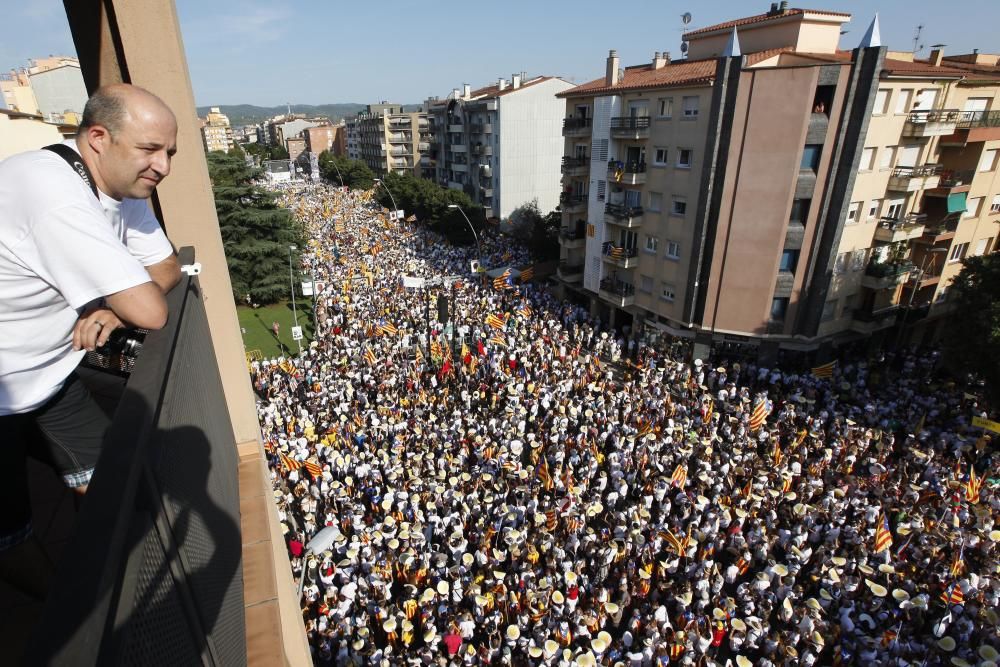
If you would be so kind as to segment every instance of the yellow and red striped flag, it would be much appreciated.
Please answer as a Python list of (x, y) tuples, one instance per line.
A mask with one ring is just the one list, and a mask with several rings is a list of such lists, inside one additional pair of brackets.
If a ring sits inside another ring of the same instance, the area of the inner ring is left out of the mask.
[(972, 504), (978, 504), (980, 500), (980, 492), (983, 481), (982, 478), (977, 477), (974, 466), (970, 466), (970, 472), (969, 479), (966, 485), (965, 494), (965, 499)]
[(504, 273), (496, 277), (493, 282), (494, 289), (505, 289), (509, 287), (508, 279), (510, 278), (510, 270), (509, 268), (504, 271)]
[(494, 314), (489, 314), (486, 319), (485, 323), (489, 326), (496, 330), (500, 330), (504, 328), (506, 323), (504, 319)]
[(825, 364), (811, 368), (811, 374), (817, 378), (831, 378), (837, 365), (837, 361), (834, 360)]
[(315, 461), (310, 459), (305, 461), (303, 465), (309, 474), (314, 478), (320, 477), (322, 474), (322, 467)]
[(658, 534), (670, 548), (678, 554), (678, 556), (682, 556), (684, 552), (683, 544), (679, 538), (672, 533), (668, 528), (659, 532)]
[(951, 565), (950, 570), (951, 577), (958, 577), (963, 571), (965, 567), (964, 560), (964, 542), (960, 548), (960, 552), (956, 556)]
[(892, 545), (892, 536), (890, 531), (886, 514), (883, 511), (880, 515), (877, 527), (876, 528), (874, 553), (878, 553), (888, 550)]
[(545, 512), (546, 520), (546, 529), (551, 532), (555, 530), (558, 524), (558, 516), (556, 510), (552, 509)]
[(751, 415), (749, 426), (752, 432), (758, 430), (764, 425), (766, 418), (770, 412), (766, 399), (760, 398), (757, 402)]
[(686, 483), (687, 477), (687, 467), (682, 464), (678, 464), (673, 472), (671, 480), (671, 485), (683, 489)]
[(498, 345), (505, 348), (507, 347), (507, 343), (503, 337), (503, 336), (498, 333), (488, 339), (490, 343)]
[(536, 469), (536, 476), (546, 490), (551, 490), (553, 487), (553, 482), (547, 460), (544, 456), (543, 456)]
[(279, 457), (281, 462), (286, 469), (291, 472), (297, 470), (302, 467), (302, 464), (284, 453), (279, 453)]
[(957, 582), (953, 582), (950, 587), (943, 592), (939, 599), (947, 605), (956, 605), (964, 603), (964, 594)]
[(381, 324), (379, 328), (384, 335), (398, 335), (398, 328), (390, 322), (386, 322)]
[(364, 353), (364, 357), (370, 365), (373, 365), (378, 361), (374, 353), (369, 346)]
[(529, 281), (533, 278), (534, 274), (534, 267), (533, 265), (521, 271), (520, 276), (520, 281), (523, 283)]

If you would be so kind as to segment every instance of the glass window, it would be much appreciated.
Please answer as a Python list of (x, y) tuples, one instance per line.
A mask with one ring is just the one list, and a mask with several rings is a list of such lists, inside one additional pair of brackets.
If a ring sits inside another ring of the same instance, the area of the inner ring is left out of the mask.
[(807, 144), (804, 148), (800, 168), (815, 171), (818, 167), (820, 157), (822, 148), (822, 144)]
[(653, 288), (653, 278), (649, 276), (644, 275), (640, 275), (640, 279), (639, 286), (640, 291), (647, 293), (651, 292)]
[(867, 216), (868, 220), (873, 220), (878, 218), (881, 203), (881, 199), (875, 199), (871, 201), (868, 209)]
[(680, 259), (680, 247), (679, 243), (674, 241), (668, 240), (667, 247), (666, 256), (671, 259)]
[(969, 244), (968, 242), (965, 243), (957, 244), (952, 247), (951, 253), (949, 256), (949, 262), (954, 262), (961, 261), (965, 257), (968, 250)]
[(786, 315), (789, 302), (789, 298), (785, 297), (780, 297), (772, 299), (771, 310), (771, 319), (775, 321), (783, 321)]
[(668, 97), (658, 99), (658, 115), (662, 118), (668, 118), (672, 117), (673, 97)]
[(657, 251), (658, 241), (657, 237), (651, 236), (647, 236), (645, 244), (645, 251), (654, 253)]
[(992, 238), (985, 238), (978, 241), (976, 247), (974, 254), (978, 256), (988, 253), (990, 245)]
[(659, 148), (659, 147), (655, 149), (653, 164), (655, 166), (665, 166), (668, 162), (668, 148)]
[(686, 214), (686, 199), (679, 197), (672, 197), (671, 214), (679, 216), (682, 216)]
[(665, 284), (661, 292), (661, 298), (666, 301), (671, 302), (675, 301), (675, 286)]
[(679, 149), (678, 152), (677, 167), (690, 169), (693, 157), (693, 151), (690, 149)]
[(997, 157), (998, 153), (998, 149), (985, 150), (981, 159), (978, 170), (981, 172), (985, 172), (992, 171), (995, 167)]
[(870, 171), (873, 167), (875, 152), (875, 147), (863, 149), (859, 165), (859, 171)]
[(804, 224), (807, 218), (811, 200), (809, 199), (794, 199), (792, 205), (790, 217), (790, 221)]
[(779, 271), (791, 273), (794, 273), (796, 268), (799, 255), (799, 250), (791, 249), (785, 249), (782, 253), (779, 265)]
[(900, 114), (908, 113), (910, 109), (910, 103), (913, 93), (913, 89), (904, 89), (899, 91), (897, 98), (895, 113)]
[(963, 217), (968, 218), (972, 218), (978, 216), (981, 203), (982, 203), (982, 197), (976, 197), (967, 199), (966, 207), (967, 207)]
[(888, 200), (884, 216), (886, 218), (890, 218), (896, 220), (900, 220), (903, 216), (903, 212), (905, 205), (905, 199), (894, 199)]
[(695, 118), (698, 116), (699, 106), (699, 96), (684, 96), (682, 99), (683, 117), (688, 118)]
[(655, 212), (660, 212), (662, 209), (662, 194), (657, 192), (649, 191), (649, 203), (648, 207), (650, 211)]
[(994, 196), (991, 203), (990, 212), (992, 213), (996, 213), (1000, 212), (1000, 194)]
[(893, 165), (896, 149), (897, 148), (889, 146), (883, 148), (880, 157), (880, 169), (890, 169)]
[(873, 110), (873, 115), (881, 115), (886, 113), (888, 106), (890, 90), (886, 89), (879, 89), (876, 95)]
[(847, 214), (847, 218), (846, 220), (847, 224), (852, 224), (858, 222), (860, 210), (862, 206), (863, 202), (851, 202)]

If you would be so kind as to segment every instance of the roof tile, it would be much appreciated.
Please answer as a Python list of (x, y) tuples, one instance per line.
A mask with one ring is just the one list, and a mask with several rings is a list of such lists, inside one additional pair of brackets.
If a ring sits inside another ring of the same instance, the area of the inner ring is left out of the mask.
[(850, 14), (840, 12), (795, 8), (790, 8), (779, 14), (762, 14), (738, 19), (698, 29), (685, 33), (681, 38), (686, 40), (693, 36), (697, 37), (706, 33), (765, 22), (807, 13), (831, 16), (841, 16), (850, 18)]

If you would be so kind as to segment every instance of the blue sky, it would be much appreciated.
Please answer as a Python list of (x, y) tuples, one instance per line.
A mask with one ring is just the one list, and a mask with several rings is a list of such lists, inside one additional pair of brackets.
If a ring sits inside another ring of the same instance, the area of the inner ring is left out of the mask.
[[(516, 72), (557, 75), (580, 83), (602, 75), (608, 50), (616, 47), (625, 65), (650, 61), (653, 52), (665, 50), (680, 56), (681, 13), (693, 13), (690, 29), (767, 11), (771, 0), (680, 1), (514, 0), (479, 2), (383, 0), (376, 2), (221, 0), (176, 0), (196, 98), (198, 105), (369, 102), (383, 99), (412, 104), (470, 82), (475, 88)], [(896, 0), (873, 2), (831, 0), (805, 4), (810, 8), (840, 11), (854, 15), (840, 46), (853, 49), (863, 35), (875, 11), (879, 11), (883, 43), (894, 49), (911, 49), (916, 26), (923, 23), (922, 44), (946, 43), (946, 53), (1000, 52), (1000, 3), (995, 0), (954, 0), (947, 2)], [(0, 71), (24, 64), (28, 58), (57, 54), (75, 54), (61, 0), (0, 0), (0, 14), (22, 27), (6, 31), (0, 43)]]

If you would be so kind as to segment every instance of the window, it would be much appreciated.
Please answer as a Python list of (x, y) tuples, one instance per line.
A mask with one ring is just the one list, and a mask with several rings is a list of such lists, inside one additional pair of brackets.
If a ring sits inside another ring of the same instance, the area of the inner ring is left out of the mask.
[(656, 253), (658, 244), (658, 239), (653, 236), (647, 236), (645, 244), (645, 251), (652, 253)]
[(980, 239), (977, 243), (974, 255), (978, 256), (987, 254), (989, 250), (992, 239), (992, 237), (988, 238)]
[(653, 212), (660, 212), (662, 209), (662, 194), (657, 192), (652, 192), (652, 191), (648, 193), (649, 195), (649, 200), (648, 209)]
[(1000, 149), (992, 149), (984, 151), (977, 171), (986, 172), (994, 170), (995, 168), (997, 156)]
[(779, 271), (791, 273), (794, 273), (796, 268), (799, 255), (799, 250), (789, 249), (785, 249), (782, 253), (779, 265)]
[(954, 245), (949, 256), (949, 262), (958, 262), (965, 258), (969, 246), (969, 242)]
[(873, 115), (882, 115), (887, 112), (890, 92), (888, 89), (879, 89), (876, 95), (873, 110)]
[(875, 148), (864, 148), (861, 157), (859, 165), (859, 171), (870, 171), (873, 167), (875, 152)]
[(684, 216), (686, 213), (686, 201), (684, 198), (676, 197), (672, 197), (671, 209), (670, 214), (678, 216)]
[(884, 216), (886, 218), (890, 218), (896, 220), (903, 218), (903, 211), (905, 204), (905, 199), (894, 199), (888, 200)]
[(789, 298), (785, 297), (779, 297), (772, 300), (770, 315), (772, 320), (777, 321), (783, 321), (786, 315), (789, 302)]
[(808, 144), (805, 145), (800, 166), (801, 169), (815, 171), (818, 167), (822, 146), (821, 144)]
[(833, 320), (836, 312), (837, 300), (825, 302), (821, 317), (821, 321), (825, 322)]
[(658, 101), (658, 116), (661, 118), (672, 118), (673, 100), (672, 96), (666, 98), (660, 98)]
[(982, 202), (982, 197), (976, 197), (974, 198), (969, 198), (966, 203), (966, 210), (962, 217), (969, 218), (978, 217), (980, 206)]
[(861, 209), (863, 202), (851, 202), (847, 213), (846, 224), (853, 224), (858, 222), (860, 209)]
[(900, 114), (908, 113), (910, 108), (910, 103), (913, 93), (913, 89), (904, 89), (899, 91), (896, 104), (895, 113)]
[(993, 213), (1000, 213), (1000, 194), (994, 196), (991, 203), (990, 212)]
[(653, 166), (665, 166), (668, 162), (668, 149), (659, 147), (655, 149), (653, 164)]
[(896, 151), (896, 147), (887, 146), (883, 148), (880, 158), (880, 169), (889, 169), (892, 167)]
[(666, 257), (672, 259), (680, 259), (680, 244), (674, 241), (668, 240), (667, 243)]
[(849, 262), (850, 252), (846, 252), (838, 255), (833, 269), (833, 275), (841, 275), (846, 273)]
[(625, 203), (627, 207), (634, 208), (642, 207), (642, 192), (639, 190), (627, 190), (625, 193)]
[(867, 215), (867, 219), (870, 221), (878, 218), (881, 203), (881, 199), (873, 199), (870, 204)]
[(861, 270), (865, 267), (867, 256), (867, 249), (858, 249), (851, 253), (850, 262), (850, 270), (856, 272)]
[(683, 96), (682, 101), (683, 117), (687, 119), (692, 119), (698, 117), (699, 105), (699, 96)]
[(918, 110), (927, 111), (933, 109), (938, 95), (938, 89), (934, 88), (928, 89), (920, 89), (917, 93), (912, 110)]
[(804, 224), (807, 218), (809, 209), (811, 203), (811, 199), (794, 199), (792, 205), (790, 217), (790, 222)]
[(675, 299), (675, 288), (673, 285), (669, 285), (665, 284), (662, 289), (661, 293), (661, 297), (664, 301), (673, 302)]
[(693, 151), (690, 149), (678, 149), (677, 167), (682, 168), (690, 168), (692, 163), (693, 155)]

